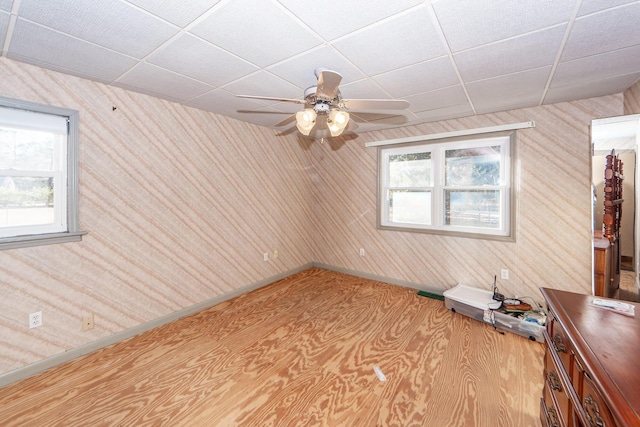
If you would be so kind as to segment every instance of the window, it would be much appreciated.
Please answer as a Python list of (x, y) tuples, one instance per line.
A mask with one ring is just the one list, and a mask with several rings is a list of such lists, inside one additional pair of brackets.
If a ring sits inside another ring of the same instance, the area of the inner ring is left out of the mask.
[(82, 232), (78, 230), (77, 195), (77, 149), (78, 115), (76, 111), (4, 98), (0, 98), (0, 249), (5, 249), (81, 240)]
[(378, 210), (379, 228), (399, 230), (463, 235), (473, 237), (496, 238), (510, 238), (512, 221), (511, 212), (511, 157), (513, 133), (444, 142), (406, 144), (401, 146), (379, 147), (379, 203)]

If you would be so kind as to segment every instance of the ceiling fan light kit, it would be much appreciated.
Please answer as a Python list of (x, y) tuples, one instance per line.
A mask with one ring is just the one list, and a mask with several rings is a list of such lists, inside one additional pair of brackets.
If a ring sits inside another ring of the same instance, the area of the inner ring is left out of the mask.
[(340, 135), (344, 130), (348, 124), (349, 120), (349, 114), (348, 112), (335, 109), (329, 113), (329, 119), (327, 123), (331, 136), (335, 137)]
[(316, 116), (316, 112), (312, 109), (308, 108), (303, 110), (296, 113), (296, 124), (298, 129), (303, 135), (308, 136), (315, 125)]
[[(317, 78), (317, 85), (307, 88), (304, 92), (304, 100), (267, 97), (248, 95), (235, 95), (241, 98), (249, 98), (283, 102), (291, 102), (305, 105), (304, 109), (295, 114), (296, 126), (300, 133), (306, 136), (311, 136), (315, 138), (325, 138), (327, 129), (332, 137), (340, 136), (349, 124), (350, 116), (346, 109), (369, 110), (383, 109), (388, 110), (402, 110), (409, 107), (409, 102), (404, 100), (382, 99), (364, 99), (344, 100), (340, 94), (339, 87), (342, 77), (338, 72), (323, 68), (319, 68), (314, 71)], [(353, 123), (349, 130), (354, 131), (356, 127)], [(286, 120), (281, 123), (289, 122)]]

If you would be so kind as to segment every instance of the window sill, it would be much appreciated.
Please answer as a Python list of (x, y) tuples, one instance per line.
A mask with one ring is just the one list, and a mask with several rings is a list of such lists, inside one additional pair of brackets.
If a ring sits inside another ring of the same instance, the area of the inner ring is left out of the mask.
[(2, 238), (0, 238), (0, 250), (14, 249), (37, 246), (81, 241), (83, 235), (88, 233), (85, 231), (78, 231), (76, 232), (56, 233), (37, 235), (21, 236)]
[(512, 234), (504, 235), (485, 233), (478, 233), (458, 231), (447, 230), (428, 228), (419, 228), (403, 227), (383, 225), (378, 224), (376, 229), (380, 230), (414, 233), (430, 234), (437, 235), (457, 237), (477, 239), (498, 241), (507, 242), (515, 242), (515, 236)]

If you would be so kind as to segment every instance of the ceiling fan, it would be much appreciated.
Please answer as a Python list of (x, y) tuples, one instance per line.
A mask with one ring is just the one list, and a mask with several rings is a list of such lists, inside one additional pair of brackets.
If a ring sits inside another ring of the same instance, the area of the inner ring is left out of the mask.
[(409, 102), (404, 100), (386, 99), (343, 99), (338, 88), (343, 76), (339, 73), (325, 68), (319, 68), (314, 71), (317, 78), (317, 85), (307, 88), (304, 92), (304, 100), (247, 95), (235, 95), (238, 97), (304, 104), (304, 109), (275, 125), (281, 126), (290, 122), (295, 118), (297, 128), (303, 135), (308, 136), (312, 133), (317, 137), (335, 137), (341, 135), (348, 125), (351, 131), (358, 127), (351, 121), (347, 110), (403, 110), (409, 107)]

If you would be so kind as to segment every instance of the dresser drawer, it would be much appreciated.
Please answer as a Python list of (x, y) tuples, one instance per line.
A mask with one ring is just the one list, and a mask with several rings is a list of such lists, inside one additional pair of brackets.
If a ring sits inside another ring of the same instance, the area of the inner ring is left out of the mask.
[(562, 381), (560, 377), (562, 374), (559, 368), (554, 361), (551, 353), (551, 349), (547, 348), (545, 355), (545, 386), (548, 390), (548, 393), (553, 396), (553, 398), (559, 416), (566, 425), (571, 411), (570, 401)]
[(565, 427), (566, 423), (562, 420), (556, 407), (550, 392), (547, 384), (545, 383), (543, 390), (543, 397), (541, 400), (541, 407), (540, 416), (543, 426), (554, 427)]
[(570, 379), (572, 379), (572, 355), (573, 353), (568, 335), (561, 325), (556, 319), (552, 312), (550, 315), (551, 319), (547, 331), (551, 340), (549, 346), (556, 353), (560, 360), (562, 365), (561, 367), (566, 372)]
[(592, 381), (586, 373), (583, 377), (582, 392), (581, 396), (582, 406), (589, 426), (608, 427), (612, 427), (616, 425), (612, 416), (608, 408), (601, 395)]

